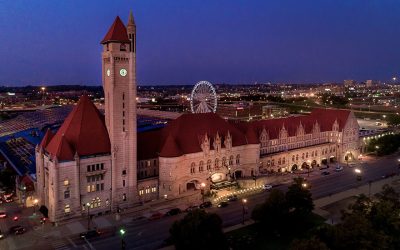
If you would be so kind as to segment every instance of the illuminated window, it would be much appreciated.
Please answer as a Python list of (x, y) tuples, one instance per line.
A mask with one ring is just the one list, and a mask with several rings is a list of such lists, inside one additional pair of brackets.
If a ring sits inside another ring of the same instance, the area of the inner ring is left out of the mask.
[(65, 205), (64, 210), (65, 213), (70, 213), (71, 212), (70, 205)]
[(236, 165), (239, 165), (240, 163), (240, 157), (239, 153), (236, 157)]
[(152, 187), (151, 190), (153, 192), (157, 192), (157, 187)]
[(91, 192), (91, 185), (88, 185), (87, 187), (87, 191), (88, 193)]
[(106, 206), (109, 206), (110, 204), (110, 203), (109, 199), (106, 199)]
[(69, 181), (70, 180), (66, 179), (64, 181), (64, 186), (68, 186), (69, 185)]
[(142, 189), (140, 190), (139, 191), (139, 195), (143, 195), (144, 194), (144, 190)]
[(123, 201), (126, 201), (127, 197), (126, 199), (126, 194), (124, 192), (123, 197)]

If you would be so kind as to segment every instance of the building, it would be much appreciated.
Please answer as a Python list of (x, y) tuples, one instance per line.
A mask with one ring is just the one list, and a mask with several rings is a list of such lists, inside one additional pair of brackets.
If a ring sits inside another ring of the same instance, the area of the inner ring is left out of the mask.
[(355, 86), (357, 82), (354, 80), (344, 80), (344, 86), (347, 87), (354, 87)]
[(264, 172), (289, 171), (321, 165), (337, 161), (344, 162), (356, 159), (358, 154), (358, 125), (353, 113), (347, 110), (315, 109), (308, 115), (248, 122), (228, 121), (215, 113), (192, 114), (184, 114), (177, 116), (164, 127), (154, 130), (137, 133), (136, 86), (136, 27), (131, 13), (127, 27), (117, 17), (102, 42), (102, 75), (105, 98), (105, 116), (100, 112), (87, 96), (83, 95), (55, 134), (49, 129), (35, 150), (37, 183), (36, 190), (40, 205), (47, 206), (50, 221), (56, 222), (75, 217), (107, 213), (148, 201), (163, 198), (176, 198), (192, 194), (199, 194), (198, 189), (206, 190), (230, 186), (238, 179), (258, 176)]
[(367, 88), (369, 88), (379, 85), (379, 81), (371, 80), (366, 80), (366, 81), (365, 83)]
[(55, 134), (48, 130), (41, 143), (36, 147), (37, 194), (40, 204), (48, 207), (50, 221), (58, 221), (82, 215), (88, 210), (93, 214), (98, 214), (114, 210), (119, 207), (128, 207), (138, 200), (136, 173), (136, 49), (136, 29), (132, 13), (131, 12), (127, 27), (123, 24), (119, 17), (117, 17), (102, 41), (103, 50), (102, 57), (102, 76), (105, 95), (105, 115), (104, 117), (86, 95), (82, 97), (59, 129)]

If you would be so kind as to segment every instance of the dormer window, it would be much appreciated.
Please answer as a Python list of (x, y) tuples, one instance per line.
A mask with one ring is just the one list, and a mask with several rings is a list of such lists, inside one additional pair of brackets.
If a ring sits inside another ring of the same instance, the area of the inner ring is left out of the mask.
[(121, 44), (120, 47), (120, 51), (126, 51), (126, 44)]

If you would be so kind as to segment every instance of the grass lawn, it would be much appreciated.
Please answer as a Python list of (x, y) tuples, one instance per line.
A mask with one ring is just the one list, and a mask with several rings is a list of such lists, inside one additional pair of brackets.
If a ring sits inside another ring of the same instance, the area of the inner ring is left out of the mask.
[(289, 224), (286, 231), (280, 235), (276, 233), (264, 231), (260, 226), (261, 225), (254, 224), (232, 231), (226, 234), (229, 241), (231, 245), (234, 250), (239, 249), (244, 249), (248, 250), (252, 249), (257, 250), (267, 250), (265, 249), (277, 250), (288, 249), (291, 243), (295, 239), (306, 238), (311, 230), (323, 224), (325, 219), (320, 216), (316, 214), (311, 214), (308, 219), (308, 225), (303, 225)]

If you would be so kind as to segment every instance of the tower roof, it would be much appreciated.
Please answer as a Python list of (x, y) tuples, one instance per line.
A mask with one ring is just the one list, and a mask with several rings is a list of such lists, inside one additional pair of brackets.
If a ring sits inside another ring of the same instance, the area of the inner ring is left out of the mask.
[(129, 14), (128, 25), (127, 23), (128, 27), (130, 25), (135, 25), (135, 22), (132, 10), (131, 10)]
[(128, 37), (126, 28), (125, 26), (119, 17), (118, 15), (115, 20), (109, 29), (107, 33), (101, 42), (101, 44), (103, 44), (111, 42), (118, 42), (120, 43), (125, 42), (129, 43), (130, 41)]
[(48, 128), (40, 144), (39, 145), (40, 147), (45, 148), (51, 140), (52, 139), (54, 135), (50, 129), (51, 128)]
[(111, 149), (109, 137), (104, 121), (104, 117), (86, 95), (85, 95), (80, 98), (78, 103), (65, 120), (60, 128), (48, 144), (46, 148), (46, 151), (61, 160), (73, 160), (75, 152), (80, 156), (86, 156), (100, 154), (106, 154), (111, 152)]

